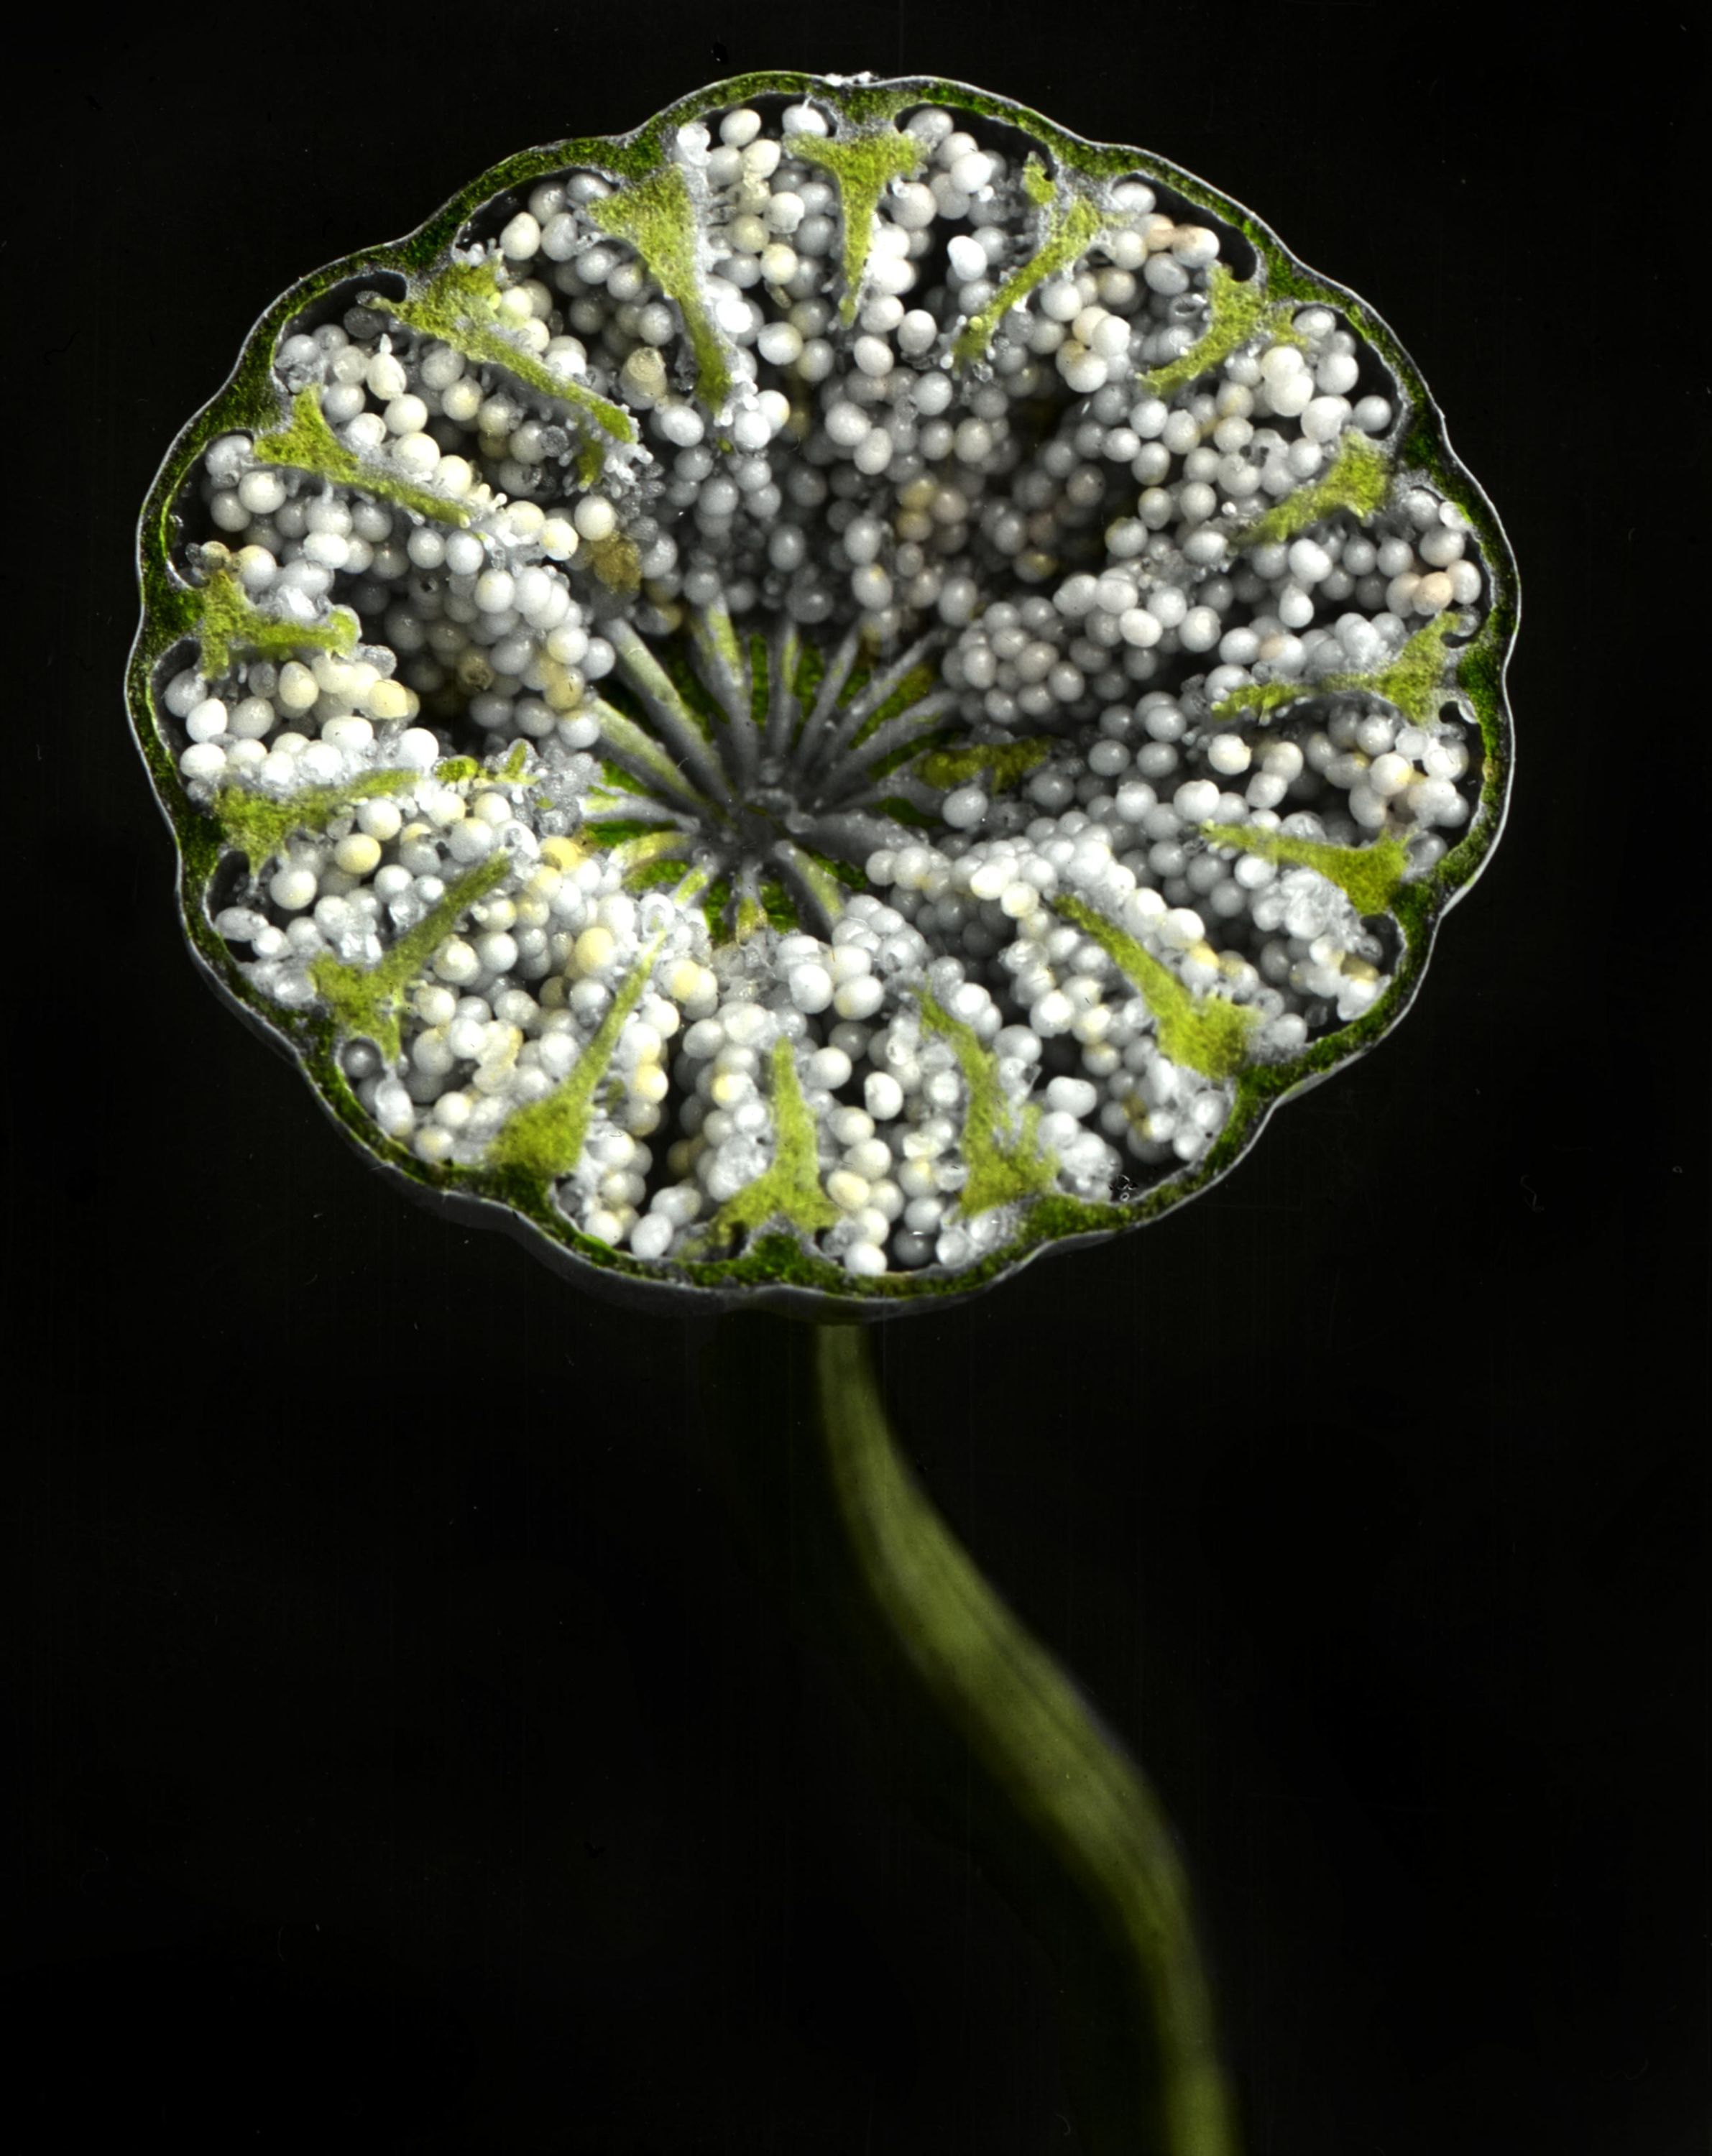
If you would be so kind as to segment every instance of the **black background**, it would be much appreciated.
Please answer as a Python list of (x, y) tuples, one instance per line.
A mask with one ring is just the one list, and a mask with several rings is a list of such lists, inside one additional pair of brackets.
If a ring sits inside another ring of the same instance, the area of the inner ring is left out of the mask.
[(472, 175), (529, 142), (625, 128), (701, 83), (755, 65), (959, 75), (1202, 173), (1384, 314), (1418, 361), (1514, 541), (1526, 597), (1511, 684), (1520, 747), (1510, 828), (1396, 1039), (1281, 1116), (1247, 1164), (1210, 1196), (1122, 1245), (1049, 1259), (991, 1296), (884, 1329), (885, 1380), (907, 1447), (969, 1548), (1147, 1762), (1180, 1829), (1205, 1912), (1252, 2156), (1682, 2156), (1706, 2146), (1708, 1983), (1705, 1325), (1704, 341), (1684, 318), (1701, 260), (1704, 54), (1685, 13), (1629, 8), (1591, 33), (1501, 13), (1319, 5), (1063, 8), (318, 9), (156, 16), (13, 77), (24, 145), (8, 216), (11, 824), (7, 1395), (3, 1987), (13, 2146), (106, 2145), (879, 2156), (1067, 2150), (1048, 1962), (958, 1840), (920, 1828), (883, 1775), (835, 1653), (803, 1635), (733, 1522), (702, 1374), (711, 1328), (638, 1318), (575, 1292), (503, 1238), (446, 1225), (362, 1168), (297, 1080), (198, 980), (172, 918), (170, 848), (125, 728), (121, 675), (134, 622), (131, 526), (172, 433), (220, 384), (254, 317), (298, 273), (415, 223)]

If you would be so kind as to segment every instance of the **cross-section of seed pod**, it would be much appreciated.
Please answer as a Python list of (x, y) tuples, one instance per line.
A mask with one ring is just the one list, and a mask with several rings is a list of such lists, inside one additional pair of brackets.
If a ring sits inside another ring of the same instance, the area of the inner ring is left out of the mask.
[(592, 1281), (881, 1313), (985, 1285), (1051, 1245), (1134, 1227), (1230, 1168), (1281, 1100), (1376, 1040), (1413, 998), (1441, 915), (1476, 874), (1502, 823), (1510, 757), (1502, 681), (1517, 605), (1504, 538), (1410, 361), (1370, 308), (1297, 263), (1254, 216), (1152, 156), (1082, 141), (1030, 111), (959, 85), (766, 75), (704, 90), (627, 138), (562, 143), (512, 159), (409, 239), (319, 270), (267, 311), (226, 390), (182, 434), (142, 519), (145, 615), (131, 675), (134, 725), (182, 849), (188, 932), (216, 981), (290, 1049), (347, 1133), (421, 1189), (505, 1222)]

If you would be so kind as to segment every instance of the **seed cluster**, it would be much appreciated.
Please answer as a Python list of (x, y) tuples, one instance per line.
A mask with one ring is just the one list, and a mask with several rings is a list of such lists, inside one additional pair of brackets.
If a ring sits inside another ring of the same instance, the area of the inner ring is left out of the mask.
[(860, 125), (820, 100), (769, 99), (681, 126), (651, 172), (568, 168), (481, 211), (431, 275), (370, 279), (288, 328), (272, 354), (280, 424), (213, 440), (185, 498), (177, 567), (203, 605), (199, 647), (163, 669), (158, 708), (190, 798), (219, 823), (230, 860), (214, 919), (253, 989), (282, 1012), (332, 1019), (345, 1073), (378, 1129), (432, 1168), (531, 1172), (577, 1229), (651, 1266), (724, 1256), (783, 1226), (856, 1276), (970, 1265), (1043, 1196), (1123, 1200), (1203, 1161), (1229, 1118), (1243, 1067), (1285, 1062), (1383, 995), (1399, 944), (1390, 898), (1437, 865), (1477, 801), (1480, 748), (1454, 670), (1491, 597), (1468, 518), (1422, 478), (1395, 470), (1400, 388), (1335, 306), (1272, 300), (1242, 243), (1144, 177), (1092, 180), (976, 115), (933, 106)]

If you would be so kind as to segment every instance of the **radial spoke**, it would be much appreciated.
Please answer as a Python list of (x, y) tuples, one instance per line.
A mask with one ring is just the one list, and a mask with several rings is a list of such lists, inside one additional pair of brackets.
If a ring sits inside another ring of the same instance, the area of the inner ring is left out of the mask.
[(695, 716), (662, 666), (636, 630), (626, 621), (609, 624), (608, 634), (625, 682), (643, 704), (663, 742), (676, 761), (693, 769), (710, 793), (728, 803), (733, 798), (728, 779), (717, 755), (704, 737)]
[(768, 757), (782, 757), (789, 747), (794, 728), (801, 721), (801, 705), (794, 685), (803, 647), (794, 625), (786, 619), (776, 630), (769, 644), (769, 707), (764, 746)]
[(844, 888), (831, 871), (790, 839), (781, 840), (774, 847), (773, 856), (812, 920), (817, 921), (829, 933), (844, 912)]
[(936, 631), (919, 639), (883, 672), (875, 675), (841, 711), (831, 735), (820, 752), (816, 761), (824, 766), (855, 743), (861, 730), (921, 664), (939, 640)]
[(691, 634), (700, 677), (717, 699), (730, 723), (729, 755), (735, 767), (732, 774), (740, 791), (753, 782), (758, 760), (759, 738), (753, 716), (753, 684), (750, 663), (722, 598), (691, 613)]
[(872, 778), (875, 764), (913, 741), (924, 744), (938, 731), (943, 715), (955, 707), (958, 695), (952, 690), (937, 692), (883, 723), (861, 744), (859, 758), (853, 755), (833, 770), (825, 792), (830, 801), (845, 798), (866, 779)]
[(853, 624), (831, 656), (813, 705), (801, 730), (792, 761), (794, 769), (800, 774), (810, 769), (816, 760), (817, 744), (833, 721), (841, 695), (861, 651), (861, 624)]
[(927, 782), (902, 773), (892, 773), (873, 780), (866, 787), (829, 804), (829, 809), (842, 814), (871, 810), (882, 812), (885, 803), (899, 800), (926, 816), (936, 817), (944, 798), (943, 790), (930, 787)]
[(808, 822), (802, 835), (816, 850), (856, 863), (864, 862), (872, 852), (899, 844), (899, 825), (883, 816), (856, 811), (840, 810), (815, 816)]
[(599, 723), (604, 744), (625, 767), (652, 787), (662, 788), (695, 811), (711, 812), (713, 805), (689, 782), (672, 757), (636, 721), (598, 697), (590, 696), (580, 708)]

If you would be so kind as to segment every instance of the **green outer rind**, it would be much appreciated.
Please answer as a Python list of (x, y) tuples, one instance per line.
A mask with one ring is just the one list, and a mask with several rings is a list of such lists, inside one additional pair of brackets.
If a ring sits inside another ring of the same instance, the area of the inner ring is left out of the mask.
[[(395, 1169), (424, 1201), (511, 1232), (583, 1281), (592, 1265), (616, 1290), (650, 1301), (746, 1301), (832, 1322), (925, 1308), (996, 1283), (1046, 1249), (1141, 1226), (1221, 1179), (1255, 1141), (1276, 1106), (1375, 1045), (1413, 1003), (1442, 917), (1473, 885), (1503, 829), (1514, 762), (1504, 675), (1520, 615), (1520, 591), (1512, 550), (1493, 505), (1451, 449), (1442, 413), (1389, 325), (1349, 289), (1304, 267), (1254, 213), (1157, 153), (1087, 141), (1023, 105), (948, 79), (912, 77), (871, 85), (834, 84), (811, 74), (769, 70), (703, 86), (621, 138), (576, 138), (515, 154), (472, 182), (410, 235), (337, 259), (287, 289), (254, 326), (228, 383), (181, 431), (165, 457), (141, 517), (138, 545), (143, 614), (126, 669), (127, 700), (135, 735), (179, 852), (178, 903), (188, 942), (211, 983), (260, 1034), (301, 1068), (326, 1111), (368, 1161)], [(271, 377), (271, 355), (288, 322), (337, 285), (387, 274), (410, 278), (424, 274), (491, 198), (572, 164), (638, 178), (656, 166), (679, 126), (720, 105), (779, 95), (828, 100), (857, 121), (888, 119), (919, 104), (944, 101), (1025, 130), (1083, 176), (1113, 180), (1142, 170), (1243, 238), (1257, 254), (1276, 297), (1334, 305), (1385, 362), (1407, 400), (1392, 456), (1396, 478), (1422, 477), (1464, 511), (1488, 577), (1491, 603), (1478, 634), (1460, 652), (1454, 697), (1473, 711), (1483, 749), (1481, 796), (1465, 834), (1423, 878), (1399, 888), (1392, 908), (1402, 942), (1389, 984), (1364, 1015), (1284, 1063), (1245, 1068), (1224, 1130), (1201, 1162), (1127, 1203), (1096, 1205), (1054, 1194), (1027, 1208), (1011, 1240), (959, 1272), (855, 1276), (784, 1237), (762, 1237), (733, 1260), (661, 1270), (580, 1235), (555, 1209), (545, 1183), (518, 1174), (431, 1167), (375, 1130), (339, 1066), (326, 1018), (280, 1012), (236, 972), (202, 901), (222, 852), (213, 824), (191, 801), (157, 725), (152, 678), (167, 652), (196, 633), (196, 592), (171, 567), (173, 504), (209, 441), (228, 431), (258, 432), (285, 424), (290, 402)]]

